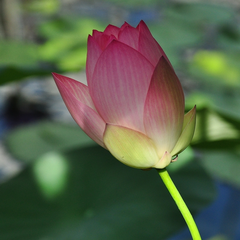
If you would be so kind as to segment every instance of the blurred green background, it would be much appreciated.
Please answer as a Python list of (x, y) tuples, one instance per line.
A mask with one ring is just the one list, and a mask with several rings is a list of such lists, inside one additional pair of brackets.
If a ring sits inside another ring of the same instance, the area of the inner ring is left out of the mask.
[(186, 226), (178, 210), (158, 176), (156, 171), (141, 171), (124, 166), (112, 157), (109, 152), (99, 147), (81, 131), (71, 118), (65, 107), (50, 75), (51, 72), (59, 72), (84, 82), (88, 34), (94, 29), (103, 30), (109, 23), (120, 26), (126, 21), (135, 27), (142, 18), (147, 23), (153, 35), (165, 51), (182, 83), (186, 98), (186, 111), (197, 105), (197, 127), (191, 146), (179, 156), (179, 160), (167, 167), (176, 184), (197, 220), (203, 239), (240, 239), (240, 80), (240, 1), (210, 1), (116, 0), (0, 0), (0, 181), (0, 240), (120, 240), (191, 239)]

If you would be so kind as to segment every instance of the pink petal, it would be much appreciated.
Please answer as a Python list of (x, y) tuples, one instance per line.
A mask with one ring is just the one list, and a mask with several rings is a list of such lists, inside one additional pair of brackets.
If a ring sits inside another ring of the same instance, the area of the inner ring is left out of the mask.
[(103, 135), (105, 128), (105, 123), (99, 115), (94, 109), (94, 106), (91, 99), (88, 91), (88, 87), (81, 83), (69, 78), (60, 75), (53, 72), (53, 76), (58, 88), (65, 103), (69, 111), (73, 118), (86, 134), (101, 146), (105, 147), (103, 140)]
[(92, 35), (92, 36), (95, 40), (100, 37), (101, 37), (101, 36), (103, 33), (97, 30), (93, 30)]
[(104, 50), (113, 39), (117, 39), (116, 38), (114, 35), (110, 35), (110, 36), (101, 32), (97, 31), (98, 30), (93, 30), (93, 36), (92, 36), (95, 40), (101, 49)]
[(166, 55), (160, 46), (157, 42), (153, 37), (147, 26), (144, 21), (141, 21), (137, 27), (137, 28), (139, 31), (139, 42), (138, 49), (155, 67), (161, 56), (164, 56), (166, 60), (170, 63)]
[(89, 35), (88, 39), (87, 48), (88, 48), (87, 55), (86, 69), (86, 73), (88, 85), (90, 85), (92, 81), (92, 77), (96, 63), (99, 57), (102, 52), (101, 48), (100, 47), (92, 36)]
[(90, 96), (88, 87), (82, 83), (70, 78), (56, 73), (52, 73), (54, 79), (58, 87), (58, 83), (61, 82), (75, 98), (88, 106), (94, 109), (95, 109), (95, 107)]
[(143, 117), (144, 104), (151, 78), (154, 68), (144, 57), (132, 48), (120, 42), (113, 40), (101, 55), (96, 65), (91, 85), (89, 84), (90, 91), (95, 107), (104, 120), (105, 122), (123, 126), (144, 132)]
[(119, 35), (120, 28), (117, 27), (113, 25), (109, 24), (104, 31), (105, 34), (111, 36), (109, 35), (113, 35), (117, 38), (116, 39), (118, 38), (118, 33)]
[(184, 114), (184, 96), (182, 88), (180, 83), (176, 75), (163, 56), (161, 57), (157, 65), (153, 74), (148, 93), (146, 100), (144, 112), (144, 123), (147, 135), (154, 140), (158, 150), (159, 157), (162, 157), (165, 151), (171, 152), (179, 137), (181, 133), (183, 124)]
[(121, 26), (120, 31), (122, 31), (126, 28), (124, 27), (129, 27), (130, 26), (131, 28), (131, 25), (126, 22), (123, 22), (125, 23)]
[(109, 38), (109, 36), (105, 34), (101, 34), (103, 33), (99, 34), (96, 36), (96, 33), (94, 38), (95, 40), (101, 49), (104, 50), (107, 45)]
[(132, 27), (133, 26), (127, 26), (119, 33), (119, 37), (118, 40), (123, 43), (124, 43), (129, 46), (137, 50), (138, 50), (138, 43), (139, 33), (137, 29)]

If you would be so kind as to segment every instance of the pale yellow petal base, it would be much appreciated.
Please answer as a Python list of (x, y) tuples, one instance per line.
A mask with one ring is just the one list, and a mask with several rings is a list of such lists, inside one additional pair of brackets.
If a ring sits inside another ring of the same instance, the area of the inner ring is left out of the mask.
[[(108, 124), (106, 127), (103, 139), (104, 143), (113, 156), (123, 163), (131, 167), (142, 169), (145, 169), (153, 167), (159, 162), (159, 158), (157, 154), (156, 148), (152, 140), (142, 133), (135, 131), (131, 129), (120, 126), (112, 125)], [(167, 160), (163, 160), (164, 163)]]
[(154, 167), (154, 168), (161, 169), (165, 168), (167, 166), (171, 163), (172, 159), (172, 155), (168, 152), (166, 151), (162, 157)]

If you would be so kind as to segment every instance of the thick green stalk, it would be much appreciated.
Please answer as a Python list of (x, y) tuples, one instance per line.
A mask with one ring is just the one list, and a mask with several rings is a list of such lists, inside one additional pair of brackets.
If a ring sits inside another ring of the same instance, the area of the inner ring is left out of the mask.
[(164, 183), (171, 195), (179, 209), (186, 222), (193, 239), (194, 240), (201, 240), (201, 237), (199, 233), (198, 229), (194, 220), (187, 206), (181, 196), (179, 192), (173, 182), (166, 169), (159, 169), (158, 172)]

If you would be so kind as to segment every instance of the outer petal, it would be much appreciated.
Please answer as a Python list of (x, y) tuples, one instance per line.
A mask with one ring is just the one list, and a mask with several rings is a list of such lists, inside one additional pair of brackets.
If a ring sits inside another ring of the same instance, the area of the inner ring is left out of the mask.
[(89, 35), (88, 40), (87, 47), (88, 49), (87, 54), (86, 69), (86, 73), (88, 85), (90, 85), (92, 81), (92, 77), (96, 63), (99, 57), (102, 52), (101, 48), (100, 47), (92, 36)]
[(157, 42), (153, 37), (147, 26), (144, 21), (141, 21), (137, 27), (137, 28), (139, 31), (139, 40), (138, 49), (155, 67), (158, 62), (161, 56), (164, 56), (165, 58), (169, 63), (171, 65), (166, 55), (160, 46)]
[(97, 61), (102, 52), (112, 41), (116, 37), (112, 35), (110, 36), (109, 36), (100, 32), (97, 32), (96, 30), (92, 33), (95, 33), (95, 37), (93, 37), (89, 35), (88, 39), (88, 43), (87, 47), (88, 49), (87, 53), (86, 72), (88, 85), (91, 85), (92, 81), (92, 77), (95, 67)]
[(120, 42), (113, 40), (101, 55), (96, 65), (91, 86), (89, 83), (90, 93), (97, 110), (104, 120), (105, 122), (123, 126), (139, 131), (144, 132), (143, 117), (144, 104), (151, 78), (154, 68), (143, 56), (132, 48)]
[(91, 100), (88, 90), (87, 86), (81, 83), (69, 78), (62, 76), (58, 74), (54, 73), (53, 76), (58, 88), (65, 103), (69, 111), (74, 119), (87, 135), (100, 145), (104, 147), (103, 138), (103, 134), (105, 127), (105, 123), (103, 120), (94, 109), (94, 106)]
[(157, 147), (158, 151), (159, 157), (162, 157), (165, 151), (171, 151), (175, 145), (181, 133), (183, 124), (184, 114), (184, 96), (182, 88), (180, 83), (176, 75), (163, 56), (162, 56), (157, 65), (153, 74), (148, 93), (145, 104), (144, 117), (144, 122), (146, 133), (149, 137), (153, 139)]
[(139, 31), (135, 28), (134, 28), (131, 26), (127, 26), (119, 33), (119, 37), (118, 40), (123, 43), (124, 43), (129, 46), (135, 49), (136, 50), (138, 50), (138, 45)]
[(141, 133), (124, 127), (113, 125), (107, 125), (104, 135), (104, 142), (108, 149), (112, 154), (116, 158), (123, 163), (129, 166), (142, 169), (149, 168), (156, 164), (159, 160), (156, 150), (155, 146), (152, 140), (145, 135)]
[(94, 109), (95, 109), (95, 107), (90, 96), (88, 87), (82, 83), (70, 78), (56, 73), (52, 73), (54, 79), (58, 87), (59, 83), (61, 83), (66, 87), (71, 94), (73, 96), (78, 100), (88, 106)]
[(172, 156), (176, 155), (184, 150), (190, 143), (193, 137), (195, 128), (196, 120), (196, 105), (194, 108), (187, 113), (186, 113), (184, 117), (184, 121), (183, 125), (182, 132), (174, 148), (171, 152)]

